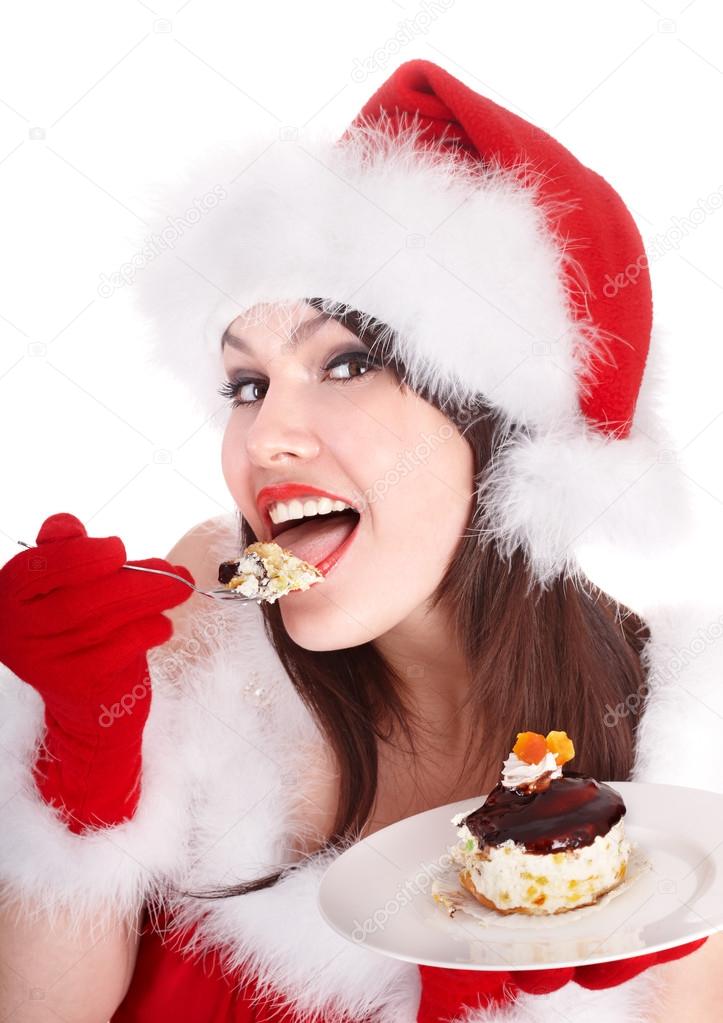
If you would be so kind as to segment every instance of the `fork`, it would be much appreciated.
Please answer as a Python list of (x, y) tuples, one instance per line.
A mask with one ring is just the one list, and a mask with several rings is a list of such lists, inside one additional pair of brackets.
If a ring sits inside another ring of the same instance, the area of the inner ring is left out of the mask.
[[(183, 583), (202, 595), (217, 600), (231, 600), (244, 603), (254, 601), (261, 604), (261, 598), (240, 594), (236, 591), (223, 588), (218, 588), (210, 590), (205, 590), (193, 584), (178, 574), (158, 569), (128, 564), (123, 564), (122, 568), (168, 576)], [(18, 544), (27, 548), (31, 546), (22, 541), (17, 541)]]

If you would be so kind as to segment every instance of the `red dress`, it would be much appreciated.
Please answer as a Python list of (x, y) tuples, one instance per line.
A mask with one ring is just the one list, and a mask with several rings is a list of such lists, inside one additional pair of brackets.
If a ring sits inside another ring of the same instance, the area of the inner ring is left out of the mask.
[[(210, 951), (202, 958), (185, 957), (178, 949), (179, 933), (163, 934), (153, 927), (146, 909), (144, 914), (136, 964), (128, 992), (109, 1023), (176, 1023), (180, 1020), (190, 1023), (292, 1023), (294, 1014), (290, 1003), (280, 995), (258, 999), (256, 983), (252, 975), (231, 977), (224, 974), (216, 951)], [(316, 1015), (307, 1017), (310, 1023), (323, 1023), (323, 1017)], [(161, 930), (167, 931), (168, 917), (160, 915)], [(185, 934), (190, 936), (192, 929)]]

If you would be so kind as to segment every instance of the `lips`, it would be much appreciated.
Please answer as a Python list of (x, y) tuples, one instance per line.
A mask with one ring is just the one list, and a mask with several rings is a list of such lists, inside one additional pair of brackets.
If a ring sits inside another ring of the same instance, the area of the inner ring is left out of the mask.
[(265, 528), (264, 539), (275, 539), (281, 532), (278, 525), (273, 524), (269, 514), (270, 507), (277, 501), (285, 501), (306, 496), (315, 497), (328, 497), (332, 499), (341, 501), (345, 504), (357, 507), (355, 502), (344, 496), (327, 491), (306, 483), (287, 482), (265, 486), (259, 492), (256, 499), (257, 507)]
[[(265, 486), (257, 493), (257, 505), (263, 524), (262, 538), (268, 541), (272, 540), (314, 566), (325, 575), (345, 554), (358, 534), (357, 526), (360, 522), (362, 507), (345, 495), (324, 490), (305, 482), (284, 482)], [(269, 511), (274, 502), (302, 499), (306, 496), (317, 498), (326, 497), (352, 507), (341, 511), (335, 511), (303, 519), (289, 520), (283, 523), (272, 523)]]

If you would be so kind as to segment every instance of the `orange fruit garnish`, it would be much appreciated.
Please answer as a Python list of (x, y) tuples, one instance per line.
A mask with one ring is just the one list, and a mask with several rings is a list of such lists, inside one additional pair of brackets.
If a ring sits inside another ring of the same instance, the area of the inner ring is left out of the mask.
[(575, 756), (575, 752), (573, 744), (565, 731), (551, 731), (547, 733), (546, 741), (547, 747), (555, 756), (557, 765), (560, 766), (570, 760)]
[(554, 754), (557, 765), (560, 766), (573, 758), (575, 754), (574, 745), (565, 731), (549, 731), (546, 737), (539, 733), (527, 731), (517, 733), (517, 740), (512, 751), (522, 760), (531, 764), (540, 763), (549, 752)]
[(517, 733), (517, 740), (512, 751), (522, 760), (528, 763), (533, 764), (540, 762), (546, 756), (548, 749), (545, 738), (542, 734), (529, 731)]

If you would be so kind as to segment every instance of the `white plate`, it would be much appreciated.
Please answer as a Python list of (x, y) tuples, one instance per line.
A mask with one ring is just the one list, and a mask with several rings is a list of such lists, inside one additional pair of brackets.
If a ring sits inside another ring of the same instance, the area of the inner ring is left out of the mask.
[(471, 913), (458, 909), (452, 918), (432, 896), (432, 884), (449, 878), (447, 849), (457, 841), (451, 816), (478, 808), (486, 797), (461, 801), (427, 811), (388, 826), (349, 848), (327, 869), (319, 888), (319, 908), (329, 925), (350, 941), (395, 958), (433, 966), (486, 970), (551, 968), (605, 962), (669, 948), (723, 929), (723, 795), (700, 789), (629, 782), (607, 783), (619, 791), (626, 803), (625, 832), (635, 849), (636, 876), (623, 890), (596, 906), (546, 917), (489, 914), (469, 895)]

